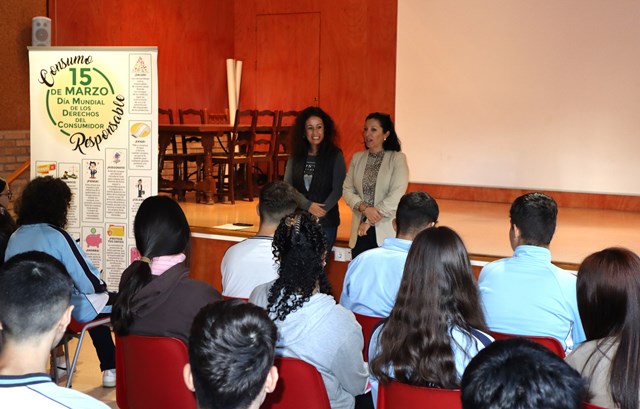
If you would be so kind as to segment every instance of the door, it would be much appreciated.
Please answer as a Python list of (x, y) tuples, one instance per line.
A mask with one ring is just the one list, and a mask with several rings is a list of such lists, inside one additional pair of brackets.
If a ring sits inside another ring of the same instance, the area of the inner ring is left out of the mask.
[(320, 13), (294, 13), (290, 14), (257, 15), (257, 48), (256, 109), (287, 110), (300, 110), (308, 106), (319, 104), (320, 47)]

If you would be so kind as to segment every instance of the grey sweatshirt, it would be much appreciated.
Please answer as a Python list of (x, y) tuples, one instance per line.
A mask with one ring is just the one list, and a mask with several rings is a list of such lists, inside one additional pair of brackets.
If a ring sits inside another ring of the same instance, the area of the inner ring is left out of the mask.
[[(332, 296), (318, 293), (314, 295), (299, 309), (289, 314), (284, 321), (275, 321), (278, 330), (277, 355), (301, 359), (315, 366), (322, 376), (328, 395), (332, 409), (353, 409), (355, 405), (355, 396), (364, 393), (367, 384), (368, 370), (362, 356), (363, 338), (360, 326), (351, 312), (336, 303)], [(269, 289), (274, 281), (255, 287), (249, 301), (266, 309)], [(304, 402), (300, 402), (303, 408)]]

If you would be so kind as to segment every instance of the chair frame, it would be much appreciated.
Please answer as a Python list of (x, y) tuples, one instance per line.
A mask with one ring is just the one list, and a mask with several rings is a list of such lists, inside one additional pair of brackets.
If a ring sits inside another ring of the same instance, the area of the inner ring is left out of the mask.
[(564, 360), (566, 353), (561, 343), (556, 339), (552, 337), (548, 336), (534, 336), (514, 334), (510, 334), (492, 331), (490, 331), (490, 335), (496, 340), (516, 338), (524, 338), (532, 341), (544, 346), (558, 356)]
[(278, 180), (284, 177), (284, 169), (281, 177), (279, 172), (280, 164), (284, 162), (286, 167), (286, 165), (292, 150), (292, 126), (283, 126), (283, 118), (293, 117), (295, 119), (299, 115), (299, 111), (289, 110), (291, 111), (279, 111), (278, 122), (276, 128), (276, 138), (273, 156), (273, 176), (272, 180)]
[[(279, 118), (279, 111), (263, 110), (257, 112), (256, 126), (254, 134), (252, 162), (251, 166), (252, 172), (252, 177), (254, 177), (257, 170), (259, 171), (258, 164), (263, 163), (267, 165), (267, 182), (273, 181), (273, 160), (276, 143), (276, 135), (277, 125)], [(271, 124), (261, 124), (261, 118), (266, 118), (272, 117)], [(268, 149), (265, 151), (255, 149), (266, 144)], [(268, 135), (267, 139), (258, 138), (259, 135)]]
[[(461, 393), (460, 389), (445, 389), (422, 387), (405, 384), (393, 380), (386, 384), (379, 383), (378, 390), (377, 409), (462, 409), (461, 397)], [(424, 395), (424, 399), (417, 399), (416, 395), (422, 398)]]
[(364, 340), (363, 355), (364, 361), (368, 363), (368, 354), (370, 343), (374, 328), (384, 317), (380, 317), (368, 316), (354, 312), (353, 313), (361, 327)]

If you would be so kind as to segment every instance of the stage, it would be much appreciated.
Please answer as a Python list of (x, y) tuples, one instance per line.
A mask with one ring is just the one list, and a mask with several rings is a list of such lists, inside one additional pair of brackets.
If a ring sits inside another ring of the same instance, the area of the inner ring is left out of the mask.
[[(630, 212), (560, 207), (558, 217), (557, 230), (550, 247), (554, 263), (566, 269), (576, 270), (579, 264), (587, 255), (607, 247), (616, 246), (626, 247), (640, 254), (640, 212)], [(220, 289), (220, 262), (226, 248), (238, 241), (255, 234), (258, 228), (259, 218), (256, 210), (257, 198), (252, 202), (238, 200), (234, 206), (229, 203), (217, 203), (213, 205), (197, 204), (190, 195), (181, 205), (191, 226), (194, 242), (192, 270), (196, 277), (209, 282)], [(512, 250), (508, 240), (510, 204), (448, 200), (438, 200), (440, 210), (439, 225), (451, 227), (461, 235), (470, 254), (476, 273), (486, 262), (512, 255)], [(347, 247), (352, 212), (341, 199), (340, 204), (341, 225), (338, 231), (337, 247)], [(333, 260), (328, 267), (328, 275), (337, 295), (348, 263)], [(245, 223), (253, 225), (237, 230), (228, 230), (217, 226), (234, 223)]]

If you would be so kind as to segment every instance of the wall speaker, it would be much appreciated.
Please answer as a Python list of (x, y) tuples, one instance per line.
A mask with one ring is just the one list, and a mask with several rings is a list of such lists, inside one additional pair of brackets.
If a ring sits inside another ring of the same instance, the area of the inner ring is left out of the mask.
[(51, 19), (47, 17), (37, 16), (32, 19), (32, 46), (51, 46)]

